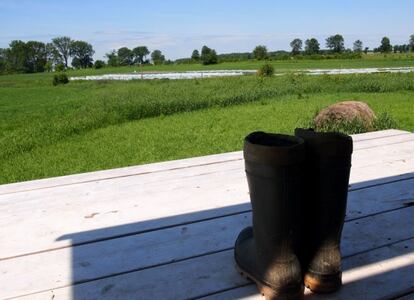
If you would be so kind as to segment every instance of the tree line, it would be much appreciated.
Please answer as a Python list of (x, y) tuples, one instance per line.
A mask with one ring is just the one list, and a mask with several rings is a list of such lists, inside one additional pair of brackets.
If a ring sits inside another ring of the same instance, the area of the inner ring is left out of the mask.
[(37, 41), (30, 41), (26, 42), (19, 40), (15, 40), (10, 43), (8, 48), (0, 49), (0, 73), (4, 72), (9, 73), (30, 73), (57, 70), (62, 70), (68, 67), (71, 58), (71, 65), (75, 68), (85, 68), (93, 66), (93, 59), (94, 51), (92, 45), (84, 41), (74, 40), (68, 37), (55, 37), (50, 43), (45, 43)]
[[(139, 64), (148, 64), (151, 62), (146, 57), (151, 53), (146, 46), (138, 46), (131, 50), (125, 47), (113, 51), (106, 54), (107, 62), (100, 60), (93, 61), (93, 56), (95, 52), (92, 45), (87, 42), (73, 39), (69, 37), (64, 36), (53, 38), (50, 43), (45, 43), (37, 41), (30, 41), (26, 42), (19, 40), (11, 41), (8, 48), (0, 48), (0, 73), (31, 73), (49, 71), (62, 71), (71, 67), (78, 69), (83, 68), (101, 68), (106, 65), (113, 66), (123, 66)], [(154, 64), (162, 64), (168, 62), (160, 50), (154, 50), (151, 54), (151, 59)]]
[(151, 59), (154, 65), (158, 65), (166, 63), (173, 63), (170, 61), (165, 59), (165, 57), (160, 50), (149, 51), (147, 46), (139, 46), (132, 49), (126, 47), (122, 47), (117, 50), (113, 50), (105, 55), (107, 59), (108, 66), (116, 67), (117, 66), (130, 66), (135, 65), (150, 64), (150, 60), (146, 58), (151, 52)]
[(203, 45), (201, 56), (199, 50), (194, 50), (190, 58), (184, 58), (176, 60), (175, 63), (183, 64), (194, 63), (212, 64), (220, 62), (228, 62), (241, 61), (253, 59), (262, 60), (282, 60), (294, 57), (298, 59), (303, 58), (319, 59), (332, 58), (361, 58), (362, 53), (374, 52), (389, 53), (393, 51), (395, 53), (402, 53), (414, 51), (414, 34), (410, 36), (408, 44), (398, 45), (392, 46), (389, 37), (383, 37), (379, 46), (370, 50), (369, 47), (365, 47), (361, 40), (354, 41), (352, 49), (345, 49), (345, 40), (343, 36), (339, 34), (335, 34), (326, 38), (325, 43), (326, 49), (322, 49), (319, 41), (314, 37), (304, 40), (296, 38), (290, 42), (291, 52), (282, 50), (270, 52), (265, 45), (259, 45), (254, 48), (252, 52), (217, 54), (215, 50)]
[[(290, 54), (294, 56), (297, 55), (310, 55), (333, 54), (351, 53), (360, 54), (363, 52), (368, 53), (370, 47), (364, 47), (362, 41), (358, 39), (353, 44), (353, 49), (345, 49), (345, 40), (343, 36), (338, 34), (327, 37), (325, 43), (327, 49), (323, 50), (321, 49), (319, 41), (315, 38), (306, 39), (304, 43), (300, 38), (296, 38), (290, 42), (291, 51)], [(412, 51), (414, 51), (414, 34), (410, 36), (408, 44), (392, 46), (389, 37), (383, 37), (379, 46), (371, 51), (373, 52), (389, 53), (393, 51), (401, 53)], [(260, 60), (269, 58), (269, 54), (265, 45), (258, 45), (253, 51), (253, 58)]]
[(261, 60), (270, 59), (288, 59), (293, 56), (297, 58), (306, 57), (315, 59), (332, 58), (359, 58), (363, 52), (402, 53), (414, 51), (414, 34), (410, 36), (408, 43), (401, 45), (392, 45), (389, 37), (383, 37), (379, 46), (371, 50), (360, 40), (354, 41), (352, 49), (346, 49), (344, 37), (338, 33), (325, 39), (326, 49), (322, 49), (318, 40), (312, 37), (304, 41), (296, 38), (290, 42), (291, 51), (279, 51), (269, 52), (265, 45), (257, 45), (252, 52), (240, 53), (218, 54), (214, 49), (204, 46), (200, 50), (194, 49), (190, 58), (178, 59), (174, 61), (167, 60), (160, 50), (149, 51), (147, 46), (138, 46), (132, 49), (122, 47), (106, 54), (107, 61), (97, 60), (94, 63), (93, 56), (95, 52), (91, 44), (84, 41), (76, 40), (64, 36), (54, 38), (48, 43), (36, 41), (27, 41), (15, 40), (10, 43), (8, 48), (0, 49), (0, 73), (30, 73), (56, 70), (61, 71), (69, 68), (69, 64), (74, 68), (100, 68), (106, 65), (114, 67), (121, 66), (143, 65), (152, 63), (156, 65), (164, 64), (199, 63), (206, 65), (229, 61), (239, 61), (253, 59)]

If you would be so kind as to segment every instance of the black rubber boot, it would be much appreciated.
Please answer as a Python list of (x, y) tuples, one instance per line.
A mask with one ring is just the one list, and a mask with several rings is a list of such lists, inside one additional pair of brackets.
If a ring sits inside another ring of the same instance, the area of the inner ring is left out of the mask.
[(339, 133), (317, 133), (310, 129), (295, 129), (295, 135), (305, 140), (307, 157), (306, 162), (307, 167), (305, 188), (306, 192), (304, 223), (305, 230), (302, 242), (300, 258), (304, 275), (304, 285), (316, 293), (329, 293), (338, 290), (342, 284), (340, 241), (345, 217), (351, 161), (353, 146), (352, 137)]
[(305, 147), (302, 139), (292, 136), (255, 132), (245, 137), (244, 152), (245, 166), (248, 183), (253, 214), (253, 227), (245, 228), (239, 235), (235, 244), (235, 260), (239, 272), (246, 276), (257, 284), (260, 292), (268, 299), (302, 299), (304, 288), (300, 264), (294, 252), (301, 225), (301, 204), (302, 200), (300, 187), (302, 183), (305, 154)]

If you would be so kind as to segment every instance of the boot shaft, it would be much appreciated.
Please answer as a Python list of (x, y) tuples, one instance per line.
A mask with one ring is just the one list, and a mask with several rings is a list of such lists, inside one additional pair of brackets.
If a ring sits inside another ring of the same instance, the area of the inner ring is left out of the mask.
[(317, 133), (312, 130), (296, 129), (295, 135), (304, 139), (306, 147), (306, 179), (305, 183), (306, 197), (304, 206), (306, 213), (304, 217), (306, 232), (303, 239), (299, 257), (305, 274), (305, 285), (312, 290), (318, 292), (333, 292), (341, 286), (341, 264), (340, 243), (341, 235), (345, 218), (350, 170), (353, 145), (351, 137), (340, 133)]
[(301, 234), (302, 211), (301, 206), (302, 200), (303, 171), (305, 159), (305, 148), (303, 140), (292, 136), (255, 132), (246, 137), (244, 148), (245, 167), (253, 213), (253, 225), (255, 240), (258, 250), (266, 257), (279, 257), (292, 252)]
[(304, 139), (306, 147), (306, 172), (305, 188), (306, 192), (305, 209), (308, 213), (305, 218), (310, 222), (306, 226), (310, 225), (313, 229), (313, 234), (327, 243), (339, 243), (346, 211), (346, 207), (353, 146), (352, 137), (341, 133), (317, 133), (312, 130), (300, 129), (295, 129), (295, 135)]

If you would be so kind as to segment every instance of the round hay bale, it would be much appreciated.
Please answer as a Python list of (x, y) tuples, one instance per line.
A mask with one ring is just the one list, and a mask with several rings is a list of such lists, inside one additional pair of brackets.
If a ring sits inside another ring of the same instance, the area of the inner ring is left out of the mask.
[(329, 106), (321, 110), (318, 114), (314, 119), (314, 123), (317, 130), (318, 129), (329, 128), (333, 126), (339, 126), (356, 122), (361, 126), (367, 131), (373, 130), (373, 123), (376, 117), (373, 111), (366, 103), (358, 101), (343, 101)]

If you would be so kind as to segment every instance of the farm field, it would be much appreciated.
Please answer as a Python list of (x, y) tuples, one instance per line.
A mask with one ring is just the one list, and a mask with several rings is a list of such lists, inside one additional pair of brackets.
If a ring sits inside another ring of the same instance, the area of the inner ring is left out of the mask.
[[(317, 110), (331, 103), (343, 100), (355, 99), (368, 102), (377, 114), (387, 111), (397, 123), (397, 128), (414, 132), (414, 74), (377, 74), (308, 76), (291, 74), (272, 78), (260, 78), (256, 76), (183, 80), (163, 80), (120, 82), (73, 82), (63, 86), (53, 87), (51, 83), (52, 74), (0, 75), (0, 184), (159, 161), (238, 150), (242, 148), (242, 139), (249, 131), (264, 130), (290, 133), (297, 126), (307, 126)], [(338, 67), (339, 63), (353, 68), (357, 60), (339, 61), (301, 61), (300, 68), (309, 68), (311, 63), (316, 68)], [(381, 59), (383, 66), (374, 60), (372, 67), (400, 66), (414, 66), (413, 60), (398, 60), (399, 64), (391, 60)], [(283, 63), (286, 69), (291, 68), (296, 62), (273, 62), (281, 67)], [(70, 72), (78, 74), (90, 72), (114, 71), (109, 69)], [(367, 68), (371, 60), (358, 60)], [(183, 65), (187, 70), (201, 65)], [(238, 63), (234, 63), (234, 69), (245, 68)], [(180, 70), (180, 66), (162, 66)], [(214, 65), (215, 70), (227, 64)], [(123, 68), (116, 68), (117, 72), (122, 72)]]
[[(380, 68), (403, 67), (414, 67), (414, 54), (410, 53), (406, 54), (394, 53), (389, 54), (371, 54), (365, 55), (360, 59), (325, 59), (321, 60), (309, 59), (280, 60), (266, 61), (274, 66), (276, 73), (285, 73), (291, 71), (309, 69), (326, 69), (349, 68)], [(80, 76), (110, 74), (119, 74), (139, 72), (180, 72), (191, 71), (214, 70), (256, 70), (265, 63), (265, 61), (251, 60), (246, 61), (232, 62), (225, 62), (211, 65), (193, 64), (154, 65), (136, 66), (107, 67), (99, 69), (90, 69), (68, 70), (67, 72), (68, 76)], [(51, 80), (53, 73), (42, 73), (38, 74), (30, 74), (12, 75), (0, 76), (12, 80), (27, 80), (27, 78), (41, 80)]]
[[(375, 67), (379, 68), (392, 67), (414, 67), (414, 54), (374, 54), (364, 55), (362, 59), (336, 59), (314, 60), (310, 59), (292, 60), (276, 60), (267, 62), (274, 66), (276, 73), (283, 73), (295, 70), (312, 69), (325, 69), (348, 68), (366, 68)], [(96, 70), (91, 69), (71, 71), (71, 76), (94, 75), (110, 73), (122, 73), (141, 72), (164, 71), (168, 72), (175, 71), (219, 70), (256, 70), (265, 63), (264, 61), (250, 60), (249, 61), (229, 62), (225, 62), (211, 65), (193, 64), (165, 65), (140, 67), (138, 66), (132, 66), (100, 69)]]

